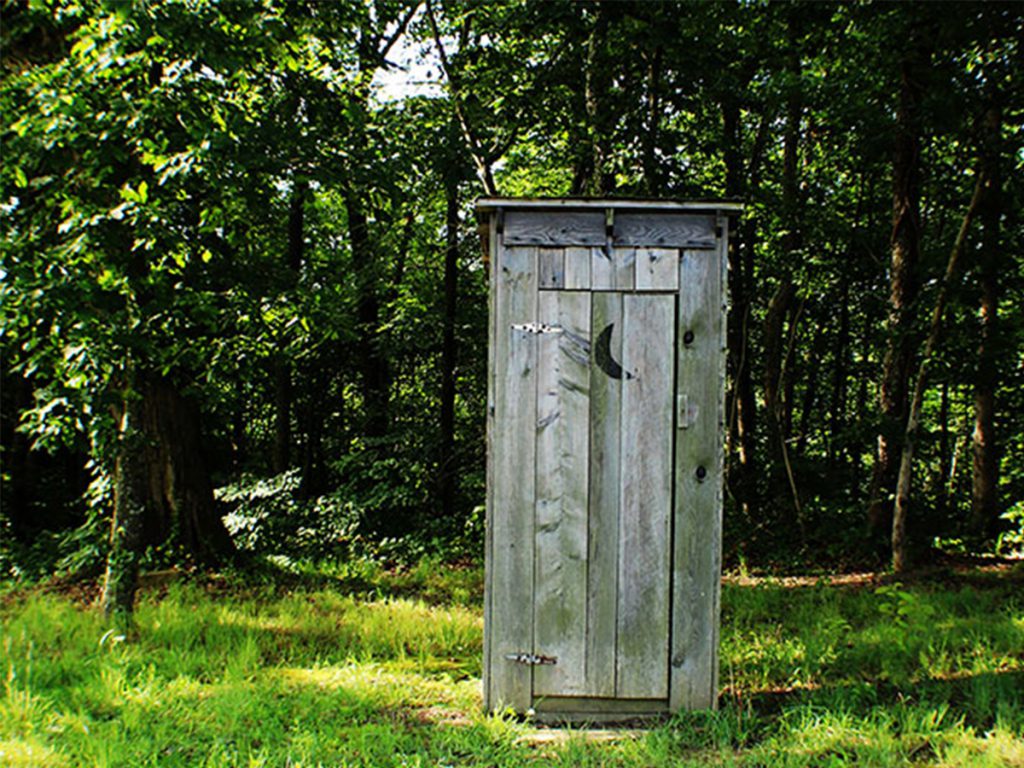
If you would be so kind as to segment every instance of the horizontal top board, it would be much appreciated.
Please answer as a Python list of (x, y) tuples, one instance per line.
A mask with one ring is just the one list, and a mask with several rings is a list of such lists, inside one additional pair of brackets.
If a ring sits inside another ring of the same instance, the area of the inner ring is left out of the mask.
[(716, 246), (718, 237), (716, 216), (742, 211), (742, 203), (734, 201), (676, 201), (574, 198), (537, 199), (480, 198), (476, 205), (477, 212), (485, 216), (485, 225), (489, 222), (496, 226), (506, 246), (567, 247), (603, 247), (607, 246), (653, 248), (709, 249)]
[(717, 213), (737, 213), (743, 210), (743, 203), (735, 200), (672, 201), (617, 198), (613, 199), (589, 198), (511, 198), (486, 197), (477, 199), (476, 210), (481, 213), (500, 210), (510, 211), (517, 210), (586, 210), (643, 211), (649, 213), (664, 211)]

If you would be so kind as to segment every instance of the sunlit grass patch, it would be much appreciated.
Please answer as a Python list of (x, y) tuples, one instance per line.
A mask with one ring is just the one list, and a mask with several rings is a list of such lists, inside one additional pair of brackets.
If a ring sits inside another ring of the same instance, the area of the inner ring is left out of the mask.
[(820, 584), (800, 587), (768, 582), (724, 588), (720, 711), (681, 713), (657, 727), (611, 741), (591, 739), (582, 727), (555, 741), (536, 738), (537, 728), (507, 715), (487, 715), (481, 708), (480, 667), (482, 624), (479, 598), (465, 599), (458, 585), (479, 585), (479, 571), (433, 566), (414, 574), (367, 569), (356, 590), (314, 580), (315, 586), (233, 583), (182, 583), (141, 599), (136, 634), (125, 639), (108, 632), (96, 610), (56, 595), (24, 593), (0, 606), (1, 764), (56, 766), (278, 766), (282, 765), (481, 766), (1020, 766), (1024, 736), (1024, 611), (1012, 587), (948, 589), (929, 585), (845, 588)]

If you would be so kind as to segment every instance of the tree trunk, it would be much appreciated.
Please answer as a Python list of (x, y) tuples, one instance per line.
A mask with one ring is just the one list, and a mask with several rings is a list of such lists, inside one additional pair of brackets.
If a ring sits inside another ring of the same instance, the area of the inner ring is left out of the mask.
[(845, 427), (848, 374), (848, 349), (850, 335), (849, 281), (845, 276), (842, 280), (839, 313), (839, 328), (835, 346), (830, 419), (829, 417), (829, 435), (828, 454), (830, 466), (835, 466), (842, 451), (837, 444), (839, 435)]
[(879, 397), (883, 425), (877, 437), (877, 452), (869, 494), (868, 527), (875, 537), (883, 533), (892, 517), (892, 504), (901, 452), (900, 428), (907, 422), (908, 384), (915, 346), (912, 331), (914, 301), (918, 291), (917, 265), (919, 260), (921, 235), (920, 206), (921, 175), (920, 171), (921, 105), (924, 95), (922, 70), (928, 66), (930, 56), (923, 46), (919, 29), (915, 26), (911, 30), (906, 53), (900, 64), (900, 88), (893, 165), (893, 224), (891, 240), (890, 292), (888, 318), (888, 340), (884, 358)]
[(440, 435), (439, 468), (440, 492), (442, 511), (447, 519), (452, 519), (454, 515), (457, 468), (454, 460), (456, 376), (457, 353), (455, 332), (458, 290), (458, 255), (459, 211), (458, 180), (453, 171), (449, 171), (449, 176), (446, 182), (446, 237), (444, 283), (444, 312), (441, 369)]
[(214, 566), (224, 563), (236, 551), (216, 508), (207, 462), (204, 458), (200, 411), (195, 404), (181, 395), (178, 389), (167, 379), (152, 376), (138, 382), (138, 392), (141, 399), (141, 430), (145, 437), (144, 459), (148, 468), (149, 509), (144, 526), (144, 544), (156, 546), (172, 540), (198, 563)]
[[(274, 380), (275, 425), (272, 458), (272, 469), (275, 474), (285, 472), (291, 465), (292, 423), (292, 363), (284, 349), (278, 351), (275, 363)], [(305, 178), (298, 177), (293, 180), (293, 186), (289, 208), (286, 262), (289, 271), (288, 286), (293, 289), (299, 280), (304, 258), (304, 218), (305, 200), (309, 185)]]
[(138, 393), (127, 392), (122, 407), (118, 450), (114, 471), (114, 504), (108, 560), (101, 602), (105, 617), (121, 629), (126, 630), (131, 627), (139, 569), (139, 559), (143, 549), (145, 523), (149, 512), (150, 492), (146, 437), (144, 430), (144, 405)]
[(906, 527), (909, 514), (914, 455), (928, 367), (941, 327), (946, 302), (972, 219), (979, 203), (984, 185), (984, 174), (979, 179), (956, 240), (950, 254), (943, 280), (936, 300), (929, 331), (922, 353), (902, 443), (892, 527), (892, 566), (897, 573), (907, 570), (910, 564), (910, 548), (906, 533)]
[(366, 215), (359, 195), (350, 183), (344, 190), (344, 203), (346, 208), (358, 296), (357, 305), (358, 337), (356, 347), (361, 378), (365, 423), (364, 434), (372, 439), (387, 435), (389, 424), (390, 375), (388, 363), (382, 347), (380, 329), (380, 304), (377, 293), (377, 266)]
[[(746, 515), (756, 503), (755, 425), (756, 411), (749, 338), (751, 303), (749, 292), (752, 276), (747, 264), (749, 251), (753, 248), (754, 226), (749, 220), (747, 225), (737, 230), (737, 237), (730, 238), (728, 255), (729, 263), (728, 279), (731, 304), (731, 315), (727, 328), (728, 360), (733, 391), (727, 401), (731, 403), (729, 423), (729, 453), (736, 452), (739, 461), (738, 482), (731, 485)], [(740, 117), (739, 102), (733, 98), (727, 97), (722, 100), (723, 143), (726, 178), (726, 196), (740, 198), (745, 190), (743, 162), (740, 150)]]
[(611, 120), (616, 112), (607, 108), (609, 84), (607, 77), (609, 66), (604, 53), (609, 23), (607, 10), (603, 2), (598, 1), (593, 5), (595, 20), (587, 40), (585, 70), (585, 104), (587, 119), (590, 156), (589, 161), (589, 174), (586, 178), (583, 190), (585, 194), (597, 197), (605, 196), (612, 187), (612, 176), (608, 164), (610, 158)]
[(980, 209), (982, 236), (979, 269), (981, 338), (978, 353), (978, 367), (975, 379), (974, 402), (974, 428), (972, 438), (972, 501), (970, 523), (971, 533), (985, 541), (995, 536), (999, 513), (998, 487), (999, 475), (999, 449), (995, 428), (995, 395), (999, 377), (1000, 356), (997, 351), (999, 287), (1001, 185), (1000, 164), (1001, 109), (993, 104), (985, 114), (982, 146), (985, 182)]

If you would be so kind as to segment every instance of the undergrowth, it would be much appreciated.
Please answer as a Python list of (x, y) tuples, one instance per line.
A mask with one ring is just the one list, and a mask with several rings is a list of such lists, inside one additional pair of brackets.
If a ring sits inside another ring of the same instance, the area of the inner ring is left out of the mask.
[(126, 638), (107, 631), (97, 611), (80, 595), (21, 589), (0, 596), (0, 765), (13, 766), (676, 766), (1024, 766), (1024, 595), (1013, 577), (845, 587), (822, 582), (798, 586), (765, 580), (725, 584), (721, 641), (721, 706), (717, 712), (683, 713), (659, 725), (600, 744), (571, 729), (557, 742), (536, 739), (539, 730), (508, 715), (481, 712), (480, 684), (482, 572), (476, 567), (450, 567), (427, 561), (398, 573), (365, 563), (272, 579), (234, 576), (174, 583), (143, 593), (137, 615), (137, 633)]

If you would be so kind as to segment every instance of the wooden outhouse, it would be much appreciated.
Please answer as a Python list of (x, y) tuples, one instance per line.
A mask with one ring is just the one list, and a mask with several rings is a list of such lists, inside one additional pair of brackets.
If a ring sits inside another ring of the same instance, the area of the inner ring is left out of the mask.
[(570, 199), (491, 199), (476, 203), (490, 262), (490, 308), (484, 698), (488, 709), (510, 708), (548, 720), (614, 720), (716, 705), (719, 605), (728, 215), (741, 209), (738, 203)]

